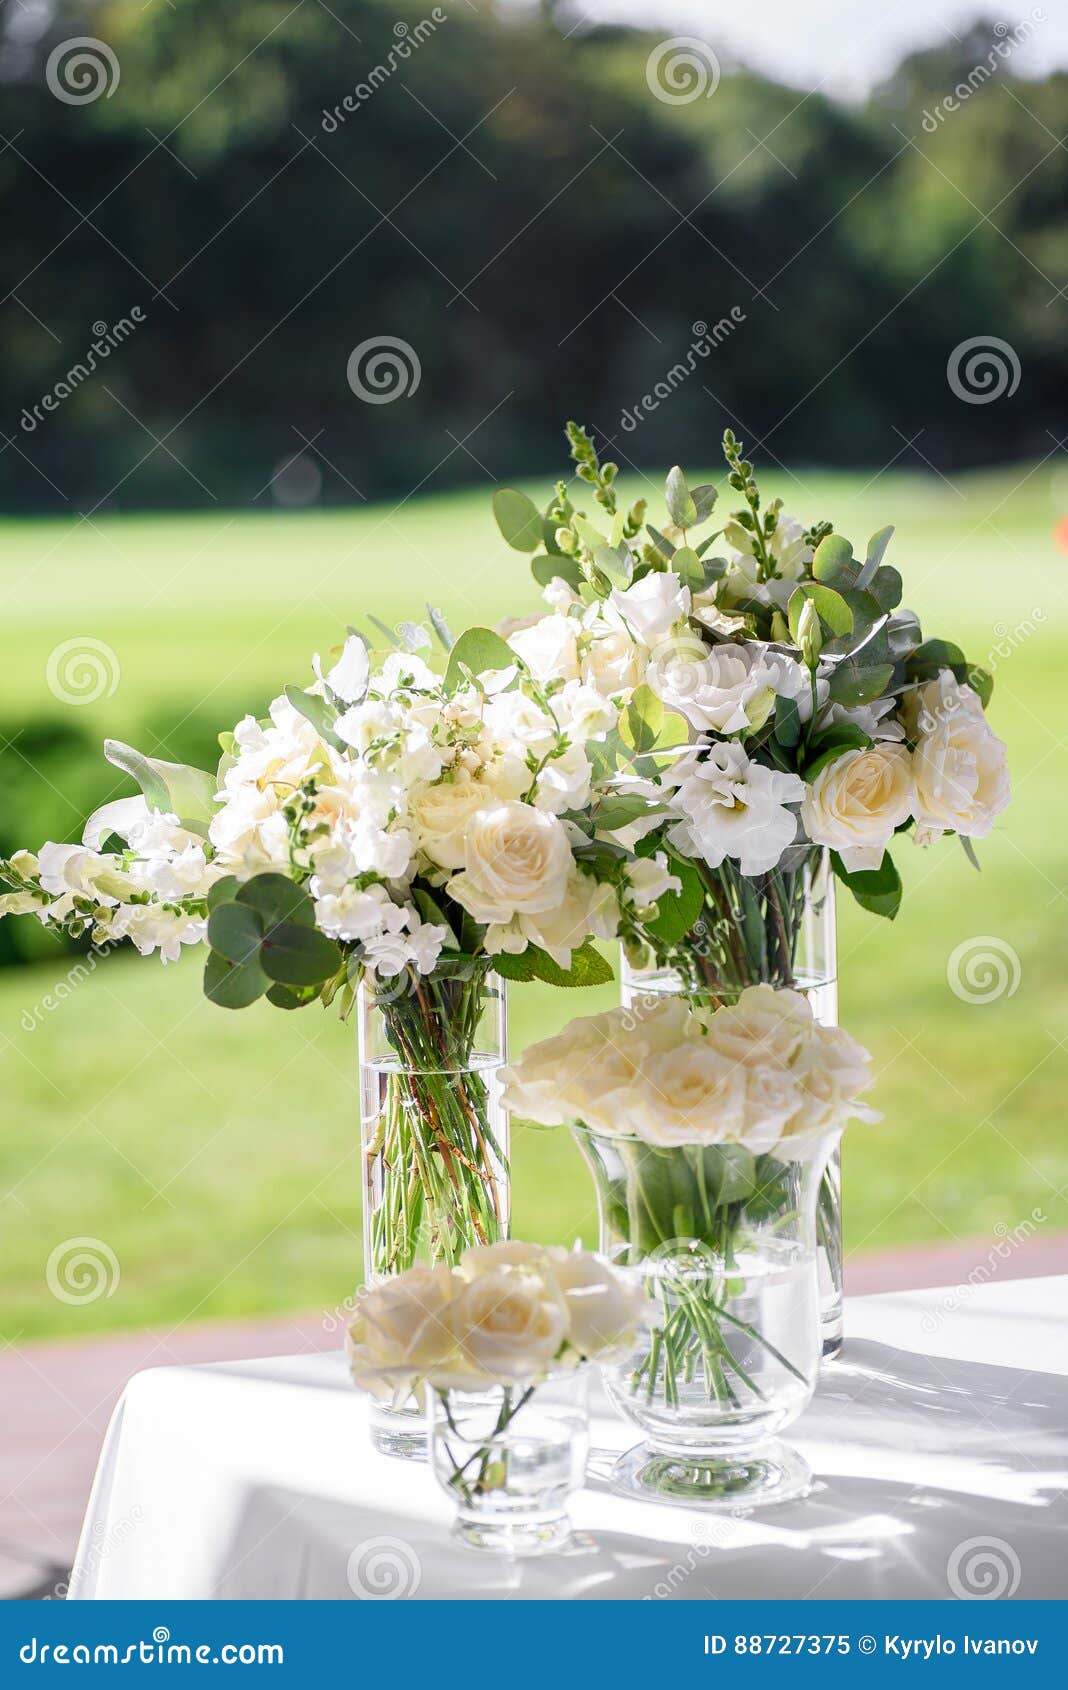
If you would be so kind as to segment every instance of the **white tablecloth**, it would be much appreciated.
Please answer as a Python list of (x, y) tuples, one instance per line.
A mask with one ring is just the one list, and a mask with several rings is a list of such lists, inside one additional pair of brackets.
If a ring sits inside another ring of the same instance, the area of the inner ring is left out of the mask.
[(603, 1481), (613, 1454), (637, 1441), (633, 1429), (605, 1414), (594, 1418), (591, 1478), (572, 1504), (576, 1543), (565, 1555), (512, 1562), (460, 1547), (449, 1537), (450, 1507), (425, 1465), (378, 1456), (368, 1444), (365, 1400), (350, 1387), (340, 1354), (155, 1369), (133, 1377), (112, 1420), (99, 1465), (71, 1585), (72, 1598), (646, 1598), (946, 1598), (974, 1586), (1021, 1598), (1068, 1596), (1064, 1535), (1068, 1520), (1068, 1277), (854, 1299), (847, 1304), (847, 1350), (789, 1436), (807, 1457), (820, 1483), (809, 1498), (739, 1519), (614, 1496)]

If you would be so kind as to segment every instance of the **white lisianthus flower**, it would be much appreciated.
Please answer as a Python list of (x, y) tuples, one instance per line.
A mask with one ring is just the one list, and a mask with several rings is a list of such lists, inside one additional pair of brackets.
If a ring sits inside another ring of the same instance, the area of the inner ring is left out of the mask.
[(578, 653), (579, 622), (569, 616), (552, 613), (538, 619), (533, 625), (512, 634), (506, 642), (528, 668), (535, 679), (543, 684), (558, 680), (578, 680), (581, 674)]
[(678, 818), (669, 830), (668, 839), (684, 856), (703, 860), (710, 867), (717, 868), (728, 856), (738, 861), (742, 874), (757, 875), (774, 868), (797, 834), (797, 816), (788, 806), (800, 802), (806, 791), (800, 776), (774, 770), (749, 759), (739, 743), (712, 743), (681, 758), (668, 778), (676, 789), (672, 797), (672, 811)]
[(774, 668), (767, 662), (767, 648), (757, 644), (721, 643), (708, 648), (692, 633), (668, 642), (655, 653), (647, 674), (647, 683), (667, 707), (677, 711), (699, 731), (713, 731), (726, 735), (746, 732), (764, 722), (774, 707), (777, 685), (794, 685), (794, 677), (781, 658)]
[(1005, 744), (988, 728), (979, 698), (971, 687), (957, 683), (950, 671), (943, 671), (939, 678), (919, 689), (907, 704), (905, 714), (917, 743), (912, 762), (915, 785), (916, 842), (926, 844), (948, 830), (970, 838), (985, 837), (1010, 800), (1011, 789)]
[(670, 635), (675, 625), (686, 618), (689, 613), (691, 601), (690, 589), (682, 583), (678, 575), (670, 571), (659, 572), (651, 571), (627, 589), (612, 588), (609, 602), (638, 641), (651, 650), (663, 643)]
[(463, 870), (448, 882), (448, 893), (477, 921), (487, 924), (510, 922), (516, 914), (540, 915), (552, 910), (564, 899), (573, 862), (567, 832), (555, 816), (515, 800), (475, 813), (467, 828)]
[(866, 749), (849, 750), (824, 767), (807, 788), (800, 815), (807, 836), (815, 843), (837, 849), (848, 873), (878, 869), (896, 828), (913, 814), (914, 795), (912, 762), (906, 748), (892, 742), (879, 742)]

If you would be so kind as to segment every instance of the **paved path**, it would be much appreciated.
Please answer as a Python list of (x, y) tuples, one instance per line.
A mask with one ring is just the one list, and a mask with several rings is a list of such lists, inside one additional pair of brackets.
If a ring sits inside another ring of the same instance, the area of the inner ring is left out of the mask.
[[(337, 1321), (319, 1313), (267, 1321), (217, 1324), (160, 1333), (119, 1334), (76, 1343), (15, 1346), (0, 1354), (0, 1400), (4, 1407), (4, 1431), (0, 1454), (0, 1597), (62, 1595), (99, 1449), (112, 1408), (128, 1377), (146, 1367), (335, 1349), (340, 1341)], [(1051, 1238), (1031, 1238), (1013, 1246), (996, 1238), (860, 1257), (847, 1264), (847, 1291), (856, 1294), (940, 1285), (965, 1287), (999, 1277), (1023, 1278), (1068, 1271), (1068, 1235)]]

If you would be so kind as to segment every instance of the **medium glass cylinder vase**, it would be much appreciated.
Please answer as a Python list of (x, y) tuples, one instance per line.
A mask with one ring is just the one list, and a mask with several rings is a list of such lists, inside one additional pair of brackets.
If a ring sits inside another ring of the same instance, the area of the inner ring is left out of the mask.
[(623, 1491), (715, 1509), (744, 1510), (805, 1495), (812, 1478), (802, 1458), (777, 1438), (808, 1404), (817, 1381), (821, 1351), (816, 1216), (820, 1180), (831, 1142), (756, 1156), (737, 1145), (691, 1144), (659, 1147), (630, 1136), (609, 1136), (576, 1126), (574, 1135), (594, 1177), (599, 1203), (602, 1251), (640, 1274), (655, 1311), (640, 1347), (630, 1361), (604, 1370), (606, 1388), (615, 1405), (643, 1433), (643, 1441), (617, 1464), (613, 1483)]
[[(798, 990), (809, 999), (815, 1018), (824, 1026), (838, 1023), (836, 903), (829, 851), (806, 847), (765, 876), (745, 877), (728, 861), (716, 871), (697, 865), (707, 888), (702, 916), (671, 955), (638, 967), (623, 954), (621, 961), (621, 996), (624, 1007), (667, 993), (685, 995), (690, 1001), (715, 1007), (735, 1001), (745, 986), (761, 983)], [(843, 1321), (841, 1174), (838, 1148), (829, 1159), (819, 1207), (819, 1268), (824, 1356), (831, 1358), (841, 1350)]]
[[(507, 1237), (509, 1218), (508, 1126), (501, 1100), (500, 1072), (508, 1056), (505, 984), (485, 966), (464, 977), (402, 979), (359, 991), (359, 1026), (365, 1280), (370, 1283), (423, 1262), (457, 1264), (466, 1248)], [(389, 1454), (424, 1454), (426, 1425), (415, 1401), (403, 1408), (373, 1410), (373, 1442)]]

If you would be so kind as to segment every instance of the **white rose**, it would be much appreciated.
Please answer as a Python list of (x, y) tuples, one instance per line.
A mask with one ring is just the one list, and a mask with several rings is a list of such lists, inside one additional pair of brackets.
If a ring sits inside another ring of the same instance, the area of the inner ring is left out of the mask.
[(655, 654), (648, 671), (647, 682), (668, 708), (678, 711), (698, 730), (729, 734), (745, 732), (766, 720), (774, 705), (776, 674), (768, 667), (758, 646), (724, 643), (707, 648), (696, 636), (686, 635), (669, 642)]
[(553, 1252), (547, 1270), (564, 1297), (569, 1319), (568, 1342), (583, 1358), (604, 1361), (624, 1359), (634, 1347), (649, 1304), (640, 1281), (616, 1269), (589, 1252)]
[(346, 1351), (354, 1383), (380, 1399), (401, 1398), (420, 1380), (455, 1357), (456, 1343), (452, 1313), (459, 1289), (458, 1279), (447, 1266), (417, 1266), (394, 1278), (386, 1279), (360, 1293), (358, 1311), (346, 1334)]
[(553, 909), (564, 898), (573, 862), (567, 834), (557, 817), (516, 800), (476, 813), (469, 824), (465, 843), (464, 870), (449, 881), (448, 891), (479, 923), (507, 923), (517, 914), (542, 914)]
[(472, 817), (480, 810), (492, 807), (498, 796), (491, 787), (480, 780), (467, 777), (441, 781), (415, 792), (410, 799), (410, 815), (415, 830), (417, 847), (437, 867), (453, 871), (463, 868), (465, 834)]
[(801, 809), (802, 824), (812, 842), (838, 849), (847, 872), (877, 869), (897, 826), (911, 816), (914, 797), (912, 763), (906, 748), (891, 742), (878, 742), (869, 748), (848, 751), (824, 767), (808, 787)]
[(636, 638), (649, 649), (653, 649), (667, 639), (675, 625), (689, 614), (691, 600), (690, 589), (682, 584), (679, 575), (670, 571), (648, 573), (627, 589), (613, 589), (609, 601)]
[(996, 818), (1010, 802), (1011, 790), (1005, 744), (987, 727), (980, 700), (971, 687), (957, 684), (948, 670), (937, 680), (918, 690), (906, 707), (906, 717), (918, 739), (912, 762), (916, 796), (917, 842), (925, 844), (948, 830), (973, 839), (987, 836)]
[(618, 616), (602, 614), (601, 606), (593, 605), (584, 618), (584, 635), (582, 643), (582, 678), (606, 697), (627, 695), (642, 683), (648, 662), (648, 651), (637, 643)]
[[(588, 937), (611, 939), (617, 936), (620, 912), (615, 892), (612, 887), (576, 870), (569, 878), (565, 895), (553, 909), (538, 915), (522, 915), (517, 918), (517, 926), (524, 939), (540, 947), (562, 968), (570, 968), (572, 952), (580, 948)], [(487, 936), (487, 950), (493, 949)]]
[(568, 1330), (568, 1309), (562, 1293), (535, 1265), (505, 1264), (479, 1274), (462, 1289), (455, 1308), (455, 1328), (463, 1356), (472, 1369), (499, 1384), (533, 1380), (545, 1372), (559, 1352)]
[(793, 1062), (805, 1041), (811, 1034), (814, 1023), (811, 1005), (799, 992), (760, 984), (744, 989), (736, 1003), (719, 1011), (711, 1018), (708, 1035), (711, 1043), (733, 1061), (749, 1064), (755, 1061), (787, 1066)]
[(734, 1142), (739, 1138), (745, 1118), (746, 1082), (744, 1070), (707, 1043), (688, 1042), (645, 1059), (626, 1114), (628, 1128), (650, 1144), (668, 1146), (697, 1142)]
[(576, 680), (581, 678), (577, 644), (578, 622), (567, 616), (553, 613), (538, 619), (531, 627), (514, 632), (507, 642), (530, 670), (535, 679), (543, 683), (555, 680)]

